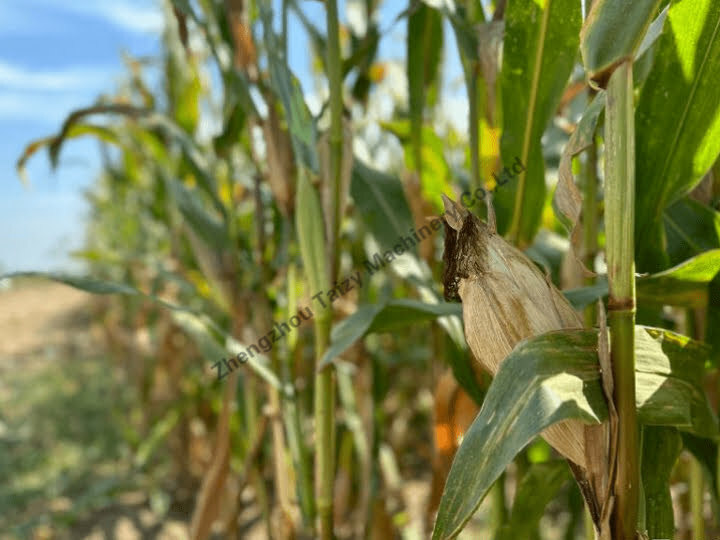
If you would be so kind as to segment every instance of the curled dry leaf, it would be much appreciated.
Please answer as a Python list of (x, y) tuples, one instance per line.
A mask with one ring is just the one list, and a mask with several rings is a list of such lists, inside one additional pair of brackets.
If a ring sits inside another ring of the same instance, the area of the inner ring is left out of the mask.
[(579, 223), (582, 205), (582, 197), (578, 188), (575, 184), (572, 169), (572, 162), (573, 158), (592, 145), (599, 118), (604, 109), (605, 103), (605, 92), (599, 92), (584, 113), (563, 152), (558, 170), (558, 183), (553, 200), (553, 204), (556, 214), (570, 230), (572, 247), (575, 261), (579, 266), (584, 275), (589, 277), (597, 275), (585, 266), (581, 259), (580, 247), (581, 243), (581, 230)]
[[(446, 299), (462, 300), (466, 340), (474, 356), (484, 368), (494, 376), (505, 358), (521, 340), (555, 330), (583, 327), (582, 320), (562, 294), (546, 277), (535, 264), (519, 250), (508, 243), (481, 220), (447, 197), (443, 197), (446, 211), (444, 217), (446, 234), (444, 259), (445, 268), (443, 277)], [(572, 463), (572, 468), (596, 519), (599, 515), (601, 498), (596, 495), (605, 482), (587, 467), (588, 456), (595, 456), (595, 450), (587, 447), (590, 441), (596, 443), (605, 440), (604, 426), (587, 426), (575, 420), (556, 424), (542, 432), (545, 440)]]

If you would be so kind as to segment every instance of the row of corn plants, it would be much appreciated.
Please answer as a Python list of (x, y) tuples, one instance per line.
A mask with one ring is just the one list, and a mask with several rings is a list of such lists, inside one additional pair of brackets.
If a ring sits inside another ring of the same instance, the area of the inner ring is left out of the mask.
[[(376, 0), (346, 2), (174, 0), (167, 2), (162, 59), (129, 61), (127, 82), (114, 94), (70, 114), (57, 134), (30, 144), (17, 165), (45, 146), (54, 165), (71, 138), (91, 135), (103, 143), (103, 172), (88, 196), (92, 210), (84, 252), (89, 275), (42, 274), (93, 293), (115, 295), (98, 306), (106, 333), (140, 395), (140, 420), (130, 425), (137, 469), (148, 467), (169, 448), (176, 480), (188, 493), (192, 538), (207, 538), (214, 527), (241, 536), (249, 525), (242, 493), (249, 493), (266, 537), (373, 538), (475, 535), (496, 538), (672, 538), (676, 533), (701, 538), (718, 528), (718, 356), (720, 348), (720, 95), (713, 78), (720, 68), (720, 4), (711, 0), (568, 0), (411, 2), (391, 21)], [(291, 28), (301, 28), (309, 40), (314, 80), (299, 82), (288, 65)], [(466, 119), (448, 118), (447, 58), (460, 60)], [(382, 40), (404, 24), (406, 53), (401, 62), (378, 57)], [(672, 485), (688, 485), (689, 500), (671, 496)], [(139, 350), (136, 335), (149, 334), (149, 347)], [(423, 500), (420, 518), (411, 515), (419, 492)]]

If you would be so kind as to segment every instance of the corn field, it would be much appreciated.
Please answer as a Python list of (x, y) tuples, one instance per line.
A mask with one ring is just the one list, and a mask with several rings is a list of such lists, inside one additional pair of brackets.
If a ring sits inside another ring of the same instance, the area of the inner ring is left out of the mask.
[[(124, 483), (150, 496), (161, 520), (174, 512), (184, 524), (178, 538), (356, 539), (708, 539), (720, 536), (720, 377), (720, 3), (713, 0), (460, 0), (399, 2), (392, 20), (379, 0), (165, 0), (161, 57), (127, 59), (127, 73), (118, 87), (68, 115), (55, 134), (28, 143), (16, 166), (23, 177), (26, 162), (44, 150), (54, 167), (76, 137), (98, 140), (103, 171), (89, 190), (82, 273), (14, 272), (0, 277), (14, 284), (56, 282), (94, 294), (82, 325), (95, 331), (115, 383), (128, 396), (118, 417), (106, 421), (123, 427), (114, 448), (123, 464)], [(74, 525), (119, 499), (126, 488), (89, 483), (60, 511), (42, 503), (11, 505), (0, 492), (0, 538), (78, 538)], [(311, 73), (300, 80), (290, 67), (293, 27), (305, 34), (311, 47), (302, 53)]]

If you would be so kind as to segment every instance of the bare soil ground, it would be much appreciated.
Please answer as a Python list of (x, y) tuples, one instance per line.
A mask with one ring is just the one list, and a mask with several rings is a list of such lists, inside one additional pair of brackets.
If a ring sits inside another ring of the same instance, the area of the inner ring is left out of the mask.
[(0, 289), (0, 539), (30, 538), (35, 539), (67, 538), (78, 539), (186, 539), (188, 512), (173, 512), (162, 493), (139, 489), (144, 480), (130, 467), (131, 459), (123, 433), (124, 406), (130, 399), (123, 387), (121, 376), (91, 331), (90, 295), (63, 285), (32, 281), (16, 284), (10, 289)]

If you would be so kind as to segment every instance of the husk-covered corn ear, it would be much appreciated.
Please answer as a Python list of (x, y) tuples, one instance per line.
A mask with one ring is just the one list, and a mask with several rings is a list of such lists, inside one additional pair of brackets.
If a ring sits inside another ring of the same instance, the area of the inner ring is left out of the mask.
[[(520, 251), (508, 243), (485, 223), (458, 204), (444, 197), (446, 211), (444, 215), (446, 233), (444, 258), (445, 266), (443, 279), (446, 299), (462, 300), (466, 340), (473, 354), (485, 370), (495, 375), (501, 363), (519, 341), (554, 330), (583, 327), (582, 320), (562, 294), (538, 268), (535, 264)], [(604, 488), (594, 471), (587, 471), (589, 467), (596, 468), (602, 457), (603, 426), (587, 426), (578, 421), (565, 421), (552, 426), (543, 432), (544, 439), (561, 454), (576, 465), (588, 472), (583, 476), (596, 494)]]

